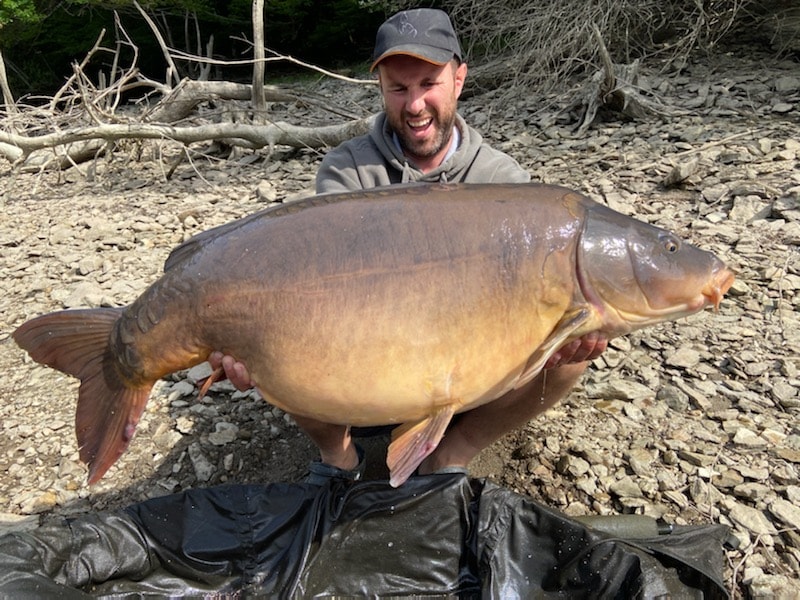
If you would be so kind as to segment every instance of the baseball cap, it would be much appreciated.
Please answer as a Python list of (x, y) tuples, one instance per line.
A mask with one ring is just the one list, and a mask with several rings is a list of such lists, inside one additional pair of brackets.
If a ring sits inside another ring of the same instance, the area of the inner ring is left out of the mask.
[(443, 65), (455, 57), (460, 61), (462, 57), (460, 45), (449, 16), (439, 9), (420, 8), (398, 12), (382, 24), (378, 30), (373, 55), (373, 60), (370, 70), (374, 70), (380, 61), (391, 55), (408, 55), (438, 65)]

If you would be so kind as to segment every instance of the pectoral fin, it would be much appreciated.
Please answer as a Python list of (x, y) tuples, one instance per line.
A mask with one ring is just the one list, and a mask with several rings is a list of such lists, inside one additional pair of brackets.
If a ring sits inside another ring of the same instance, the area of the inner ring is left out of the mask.
[(581, 308), (564, 316), (541, 346), (531, 355), (522, 373), (514, 385), (514, 389), (519, 389), (531, 381), (542, 369), (544, 365), (553, 353), (563, 346), (566, 342), (589, 318), (591, 314), (589, 308)]
[(211, 386), (217, 381), (223, 379), (224, 372), (224, 368), (220, 366), (214, 370), (211, 374), (202, 381), (202, 384), (198, 392), (198, 400), (202, 400), (205, 395), (208, 391)]
[(418, 422), (406, 423), (395, 429), (392, 435), (393, 440), (389, 446), (387, 456), (387, 463), (390, 473), (390, 486), (397, 487), (405, 482), (424, 459), (435, 450), (442, 438), (455, 412), (455, 404), (440, 407), (434, 414)]

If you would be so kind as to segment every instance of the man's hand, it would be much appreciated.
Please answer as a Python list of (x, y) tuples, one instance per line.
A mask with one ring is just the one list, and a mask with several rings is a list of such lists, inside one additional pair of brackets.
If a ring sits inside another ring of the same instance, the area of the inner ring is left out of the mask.
[(225, 375), (236, 388), (241, 391), (245, 391), (255, 386), (244, 363), (237, 361), (230, 355), (223, 355), (223, 352), (214, 351), (208, 356), (208, 361), (213, 369), (223, 368)]
[(580, 338), (576, 339), (557, 350), (548, 360), (543, 368), (548, 369), (571, 363), (576, 363), (593, 360), (599, 356), (607, 348), (608, 340), (605, 336), (597, 332), (592, 332)]

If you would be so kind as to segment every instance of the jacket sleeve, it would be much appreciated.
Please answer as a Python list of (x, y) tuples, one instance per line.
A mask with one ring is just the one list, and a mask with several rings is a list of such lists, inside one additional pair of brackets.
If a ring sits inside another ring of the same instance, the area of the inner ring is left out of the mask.
[(318, 170), (316, 178), (316, 194), (336, 193), (359, 190), (365, 187), (360, 180), (355, 158), (346, 146), (339, 146), (326, 154)]
[(523, 169), (517, 161), (510, 156), (487, 145), (483, 144), (477, 152), (464, 182), (473, 183), (528, 183), (531, 179), (530, 173)]

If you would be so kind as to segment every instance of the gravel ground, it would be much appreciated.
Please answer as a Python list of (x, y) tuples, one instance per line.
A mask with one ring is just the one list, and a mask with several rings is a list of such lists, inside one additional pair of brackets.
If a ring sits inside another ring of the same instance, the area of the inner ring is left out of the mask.
[[(720, 522), (730, 525), (741, 546), (729, 552), (728, 580), (734, 597), (771, 598), (800, 596), (800, 316), (800, 168), (800, 77), (797, 62), (733, 52), (711, 63), (691, 64), (681, 74), (662, 78), (646, 68), (644, 86), (665, 103), (672, 116), (643, 123), (606, 119), (575, 139), (576, 116), (557, 110), (569, 101), (545, 102), (527, 95), (495, 102), (503, 90), (466, 99), (461, 111), (492, 143), (516, 157), (538, 180), (571, 186), (616, 209), (666, 228), (719, 255), (737, 272), (738, 280), (719, 309), (617, 339), (565, 402), (485, 451), (471, 466), (472, 475), (487, 477), (573, 515), (644, 513), (678, 524)], [(180, 150), (169, 144), (123, 144), (113, 156), (62, 173), (20, 174), (1, 164), (0, 267), (0, 399), (0, 531), (30, 527), (59, 516), (110, 508), (196, 486), (299, 479), (315, 452), (288, 417), (250, 393), (235, 392), (225, 381), (214, 385), (208, 397), (198, 403), (194, 382), (206, 373), (202, 366), (160, 381), (129, 449), (99, 484), (88, 488), (72, 430), (78, 382), (32, 362), (10, 339), (11, 331), (28, 318), (61, 308), (128, 304), (158, 275), (170, 249), (194, 233), (310, 192), (322, 152), (285, 149), (220, 157), (217, 146), (206, 147), (206, 156), (179, 165), (169, 180), (165, 176)], [(310, 87), (331, 102), (367, 113), (377, 108), (376, 92), (325, 82)], [(327, 118), (304, 105), (273, 105), (276, 117), (309, 125)], [(383, 477), (381, 440), (368, 444), (371, 477)], [(681, 173), (682, 182), (665, 187), (669, 174)]]

